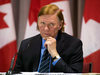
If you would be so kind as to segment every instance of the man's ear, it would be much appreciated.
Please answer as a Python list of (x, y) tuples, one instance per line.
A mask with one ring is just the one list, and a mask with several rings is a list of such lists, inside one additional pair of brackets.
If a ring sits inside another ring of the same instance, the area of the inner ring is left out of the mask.
[(61, 30), (63, 23), (63, 19), (60, 23), (59, 27), (58, 25), (60, 31), (60, 28)]

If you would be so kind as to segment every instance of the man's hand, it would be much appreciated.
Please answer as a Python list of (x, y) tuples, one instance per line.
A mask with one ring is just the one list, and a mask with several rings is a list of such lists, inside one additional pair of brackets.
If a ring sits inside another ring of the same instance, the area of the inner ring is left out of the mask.
[(59, 55), (56, 49), (56, 39), (51, 37), (48, 37), (44, 45), (46, 49), (47, 47), (48, 51), (52, 57), (52, 58), (56, 56), (57, 55)]

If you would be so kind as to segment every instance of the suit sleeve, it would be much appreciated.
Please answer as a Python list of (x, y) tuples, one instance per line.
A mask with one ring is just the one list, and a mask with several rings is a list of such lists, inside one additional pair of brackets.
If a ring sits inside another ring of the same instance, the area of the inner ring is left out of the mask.
[[(73, 49), (71, 50), (71, 54), (70, 53), (69, 60), (67, 61), (66, 60), (63, 60), (63, 57), (61, 57), (61, 59), (56, 64), (55, 67), (59, 69), (59, 71), (64, 72), (64, 73), (82, 73), (82, 68), (83, 68), (83, 51), (82, 51), (82, 42), (79, 39), (78, 42), (74, 44), (74, 46), (73, 47), (71, 46)], [(64, 56), (64, 59), (66, 58), (66, 56)], [(66, 51), (66, 50), (65, 50)], [(66, 52), (65, 52), (66, 53)]]

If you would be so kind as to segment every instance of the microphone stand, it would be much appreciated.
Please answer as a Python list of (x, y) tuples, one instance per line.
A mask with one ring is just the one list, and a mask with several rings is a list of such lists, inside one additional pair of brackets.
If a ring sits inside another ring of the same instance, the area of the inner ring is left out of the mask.
[(9, 70), (6, 72), (6, 75), (12, 75), (13, 74), (12, 67), (13, 69), (14, 60), (15, 56), (19, 53), (16, 53), (13, 57), (11, 63)]
[(30, 45), (31, 42), (29, 42), (25, 50), (21, 51), (17, 53), (13, 56), (9, 70), (6, 72), (6, 75), (13, 75), (13, 72), (17, 73), (21, 73), (20, 72), (14, 71), (12, 70), (14, 62), (15, 59), (14, 59), (16, 55), (27, 50)]

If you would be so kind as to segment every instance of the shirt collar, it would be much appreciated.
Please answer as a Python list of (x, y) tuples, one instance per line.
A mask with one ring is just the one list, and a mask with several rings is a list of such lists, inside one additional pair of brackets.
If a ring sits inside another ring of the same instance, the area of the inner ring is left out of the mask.
[(45, 48), (44, 45), (46, 41), (42, 38), (42, 48)]

